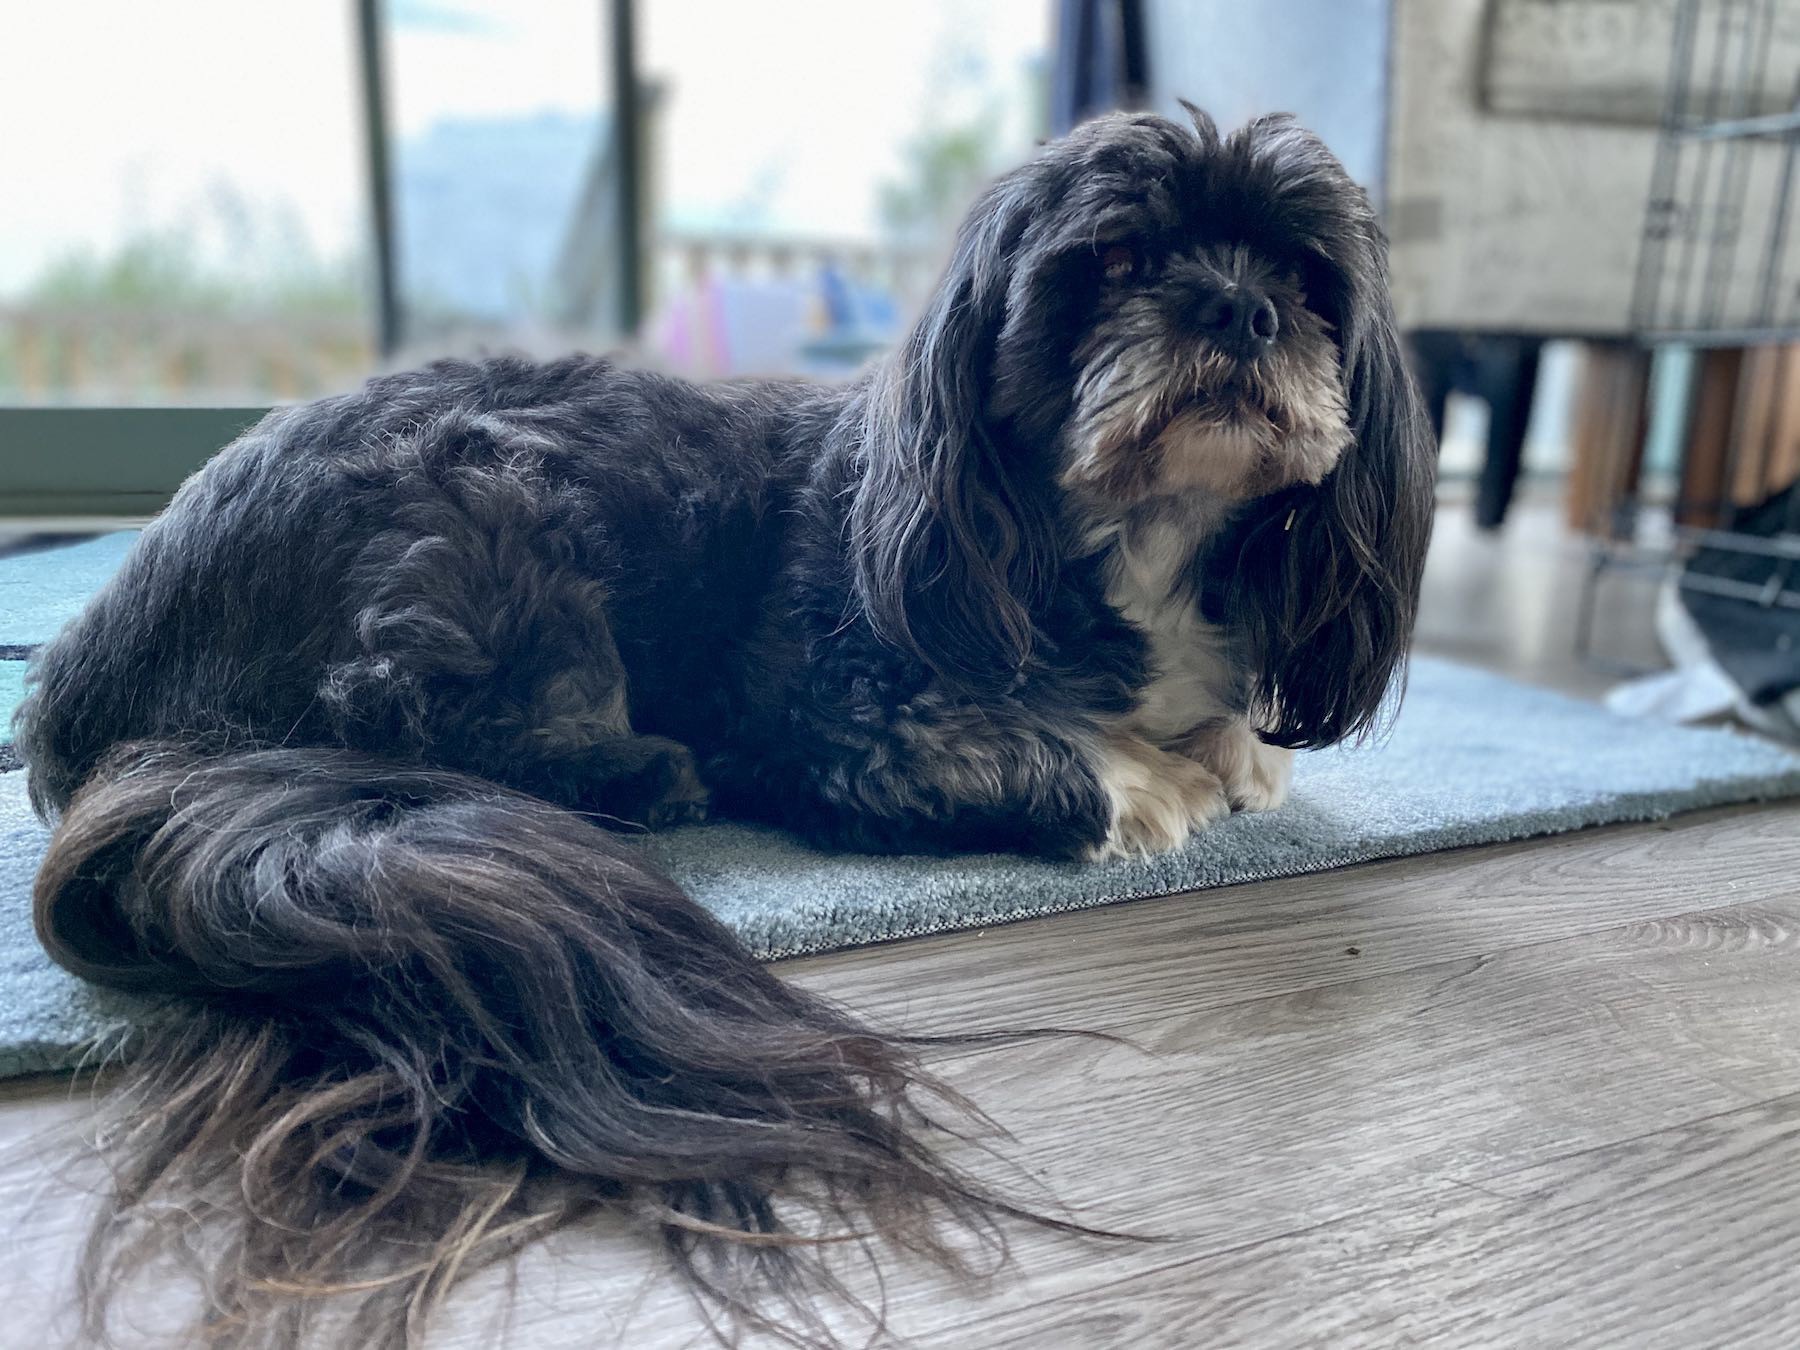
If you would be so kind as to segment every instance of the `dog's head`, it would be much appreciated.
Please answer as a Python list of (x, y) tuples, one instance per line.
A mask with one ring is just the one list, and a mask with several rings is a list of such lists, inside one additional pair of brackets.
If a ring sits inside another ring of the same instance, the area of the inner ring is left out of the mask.
[(1403, 362), (1387, 290), (1385, 244), (1370, 202), (1319, 140), (1285, 118), (1263, 118), (1226, 138), (1199, 112), (1189, 126), (1141, 113), (1091, 121), (994, 185), (965, 222), (948, 272), (926, 315), (872, 387), (864, 429), (865, 472), (851, 506), (859, 596), (876, 625), (948, 677), (974, 686), (1012, 679), (1033, 657), (1035, 618), (1057, 579), (1069, 499), (1091, 513), (1124, 512), (1159, 499), (1205, 499), (1229, 522), (1209, 541), (1199, 564), (1221, 619), (1241, 634), (1251, 668), (1253, 713), (1268, 740), (1293, 746), (1328, 744), (1374, 722), (1409, 640), (1430, 521), (1433, 448)]

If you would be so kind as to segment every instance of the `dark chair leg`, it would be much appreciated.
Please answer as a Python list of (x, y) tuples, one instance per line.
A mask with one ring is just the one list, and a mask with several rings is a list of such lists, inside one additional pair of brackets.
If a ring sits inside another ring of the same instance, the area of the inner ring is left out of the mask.
[(1408, 335), (1412, 368), (1431, 422), (1434, 444), (1441, 444), (1447, 398), (1457, 384), (1459, 368), (1464, 360), (1463, 342), (1455, 334), (1433, 331), (1419, 331)]
[(1485, 530), (1496, 530), (1502, 523), (1513, 496), (1521, 467), (1542, 347), (1540, 340), (1525, 338), (1486, 339), (1479, 367), (1479, 391), (1490, 407), (1486, 454), (1478, 485), (1475, 506), (1476, 525)]

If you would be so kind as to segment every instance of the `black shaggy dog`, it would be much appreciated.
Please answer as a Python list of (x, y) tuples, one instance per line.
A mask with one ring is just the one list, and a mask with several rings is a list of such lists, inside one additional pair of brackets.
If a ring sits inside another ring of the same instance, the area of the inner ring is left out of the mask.
[(196, 1011), (146, 1032), (113, 1141), (117, 1191), (86, 1266), (94, 1304), (165, 1240), (194, 1248), (221, 1338), (292, 1340), (323, 1292), (355, 1291), (374, 1334), (409, 1339), (457, 1271), (603, 1204), (639, 1217), (727, 1318), (800, 1340), (824, 1334), (810, 1299), (828, 1280), (809, 1239), (872, 1234), (956, 1262), (954, 1227), (1019, 1212), (929, 1149), (915, 1041), (882, 1036), (775, 978), (603, 823), (695, 821), (711, 810), (774, 821), (830, 848), (1015, 850), (1082, 857), (1168, 848), (1229, 811), (1279, 802), (1292, 748), (1329, 744), (1371, 726), (1404, 659), (1428, 536), (1432, 453), (1393, 327), (1382, 236), (1368, 202), (1318, 140), (1279, 117), (1224, 138), (1198, 113), (1192, 126), (1137, 114), (1092, 122), (1000, 181), (972, 211), (931, 306), (898, 351), (847, 388), (766, 382), (700, 387), (596, 360), (449, 362), (267, 418), (188, 482), (106, 589), (38, 658), (19, 731), (35, 804), (57, 827), (36, 887), (38, 932), (59, 963), (105, 985), (195, 996)]

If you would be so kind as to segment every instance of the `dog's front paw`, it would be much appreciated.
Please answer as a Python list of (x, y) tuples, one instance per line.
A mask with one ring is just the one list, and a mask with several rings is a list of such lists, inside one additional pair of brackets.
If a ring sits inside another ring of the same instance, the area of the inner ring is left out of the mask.
[(1140, 738), (1120, 735), (1109, 738), (1096, 766), (1100, 783), (1111, 804), (1111, 822), (1106, 838), (1087, 852), (1089, 860), (1151, 855), (1180, 847), (1194, 831), (1203, 829), (1228, 815), (1231, 808), (1224, 784), (1210, 769), (1193, 759), (1165, 751)]
[(1245, 719), (1230, 719), (1198, 729), (1179, 746), (1182, 753), (1212, 771), (1224, 785), (1232, 809), (1253, 812), (1274, 810), (1287, 800), (1292, 775), (1293, 750), (1263, 743)]
[[(700, 777), (693, 753), (686, 746), (671, 741), (666, 743), (666, 748), (647, 762), (645, 782), (653, 787), (642, 809), (642, 820), (653, 830), (704, 822), (710, 813), (710, 792)], [(660, 739), (645, 737), (646, 742)]]

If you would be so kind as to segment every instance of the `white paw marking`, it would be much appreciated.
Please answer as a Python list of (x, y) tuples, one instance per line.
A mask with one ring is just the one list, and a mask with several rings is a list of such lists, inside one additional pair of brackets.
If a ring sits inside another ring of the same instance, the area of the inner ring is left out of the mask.
[(1097, 764), (1099, 779), (1112, 804), (1112, 822), (1106, 839), (1089, 851), (1088, 858), (1142, 857), (1179, 848), (1194, 831), (1203, 829), (1230, 814), (1230, 803), (1223, 783), (1210, 769), (1192, 759), (1163, 750), (1136, 736), (1119, 735), (1108, 738)]
[(1244, 719), (1234, 719), (1197, 730), (1181, 745), (1181, 752), (1211, 770), (1220, 779), (1233, 809), (1254, 812), (1274, 810), (1287, 800), (1292, 775), (1293, 751), (1263, 743)]

